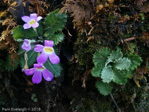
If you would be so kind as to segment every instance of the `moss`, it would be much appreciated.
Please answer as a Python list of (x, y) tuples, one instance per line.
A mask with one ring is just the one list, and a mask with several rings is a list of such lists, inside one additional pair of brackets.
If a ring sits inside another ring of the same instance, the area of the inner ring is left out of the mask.
[(89, 39), (85, 36), (79, 36), (76, 42), (75, 41), (74, 50), (76, 60), (78, 60), (79, 65), (83, 66), (87, 66), (85, 67), (90, 68), (92, 64), (92, 56), (95, 51), (99, 46), (99, 44), (93, 41), (91, 41), (87, 42), (87, 39)]
[(137, 96), (134, 102), (137, 112), (147, 112), (149, 109), (149, 94), (148, 93), (149, 89), (148, 85), (147, 85), (145, 80), (142, 80), (141, 83), (141, 87), (137, 89)]
[(74, 99), (71, 107), (72, 110), (75, 111), (77, 110), (79, 112), (115, 112), (113, 107), (111, 106), (113, 105), (111, 101), (109, 101), (105, 98), (100, 98), (96, 96), (97, 97), (92, 98), (94, 97), (90, 98), (92, 97), (88, 98), (90, 97), (78, 99)]

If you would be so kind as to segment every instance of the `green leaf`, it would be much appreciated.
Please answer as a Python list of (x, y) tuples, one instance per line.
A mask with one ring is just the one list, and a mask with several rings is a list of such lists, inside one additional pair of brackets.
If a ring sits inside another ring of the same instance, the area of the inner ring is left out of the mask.
[(56, 33), (58, 34), (54, 34), (51, 38), (50, 36), (49, 40), (53, 40), (55, 45), (56, 45), (61, 42), (63, 41), (64, 37), (65, 36), (61, 33)]
[(107, 66), (110, 62), (113, 62), (118, 59), (123, 57), (123, 53), (122, 53), (120, 48), (116, 48), (118, 49), (116, 51), (112, 51), (112, 52), (108, 58), (108, 59), (105, 65)]
[(96, 51), (93, 56), (93, 61), (94, 65), (100, 64), (104, 64), (106, 60), (106, 57), (104, 57), (100, 55), (100, 51)]
[(129, 54), (128, 57), (131, 61), (131, 64), (129, 68), (127, 69), (131, 70), (134, 70), (141, 64), (142, 60), (140, 56), (136, 54)]
[(120, 70), (128, 69), (130, 67), (131, 61), (127, 58), (120, 58), (116, 60), (114, 66), (116, 68)]
[(112, 84), (103, 83), (102, 81), (97, 81), (95, 87), (96, 85), (96, 87), (101, 94), (104, 95), (109, 95), (107, 94), (111, 93), (113, 86)]
[(57, 12), (59, 12), (59, 9), (56, 10), (48, 14), (44, 21), (45, 27), (44, 32), (44, 36), (47, 40), (48, 39), (53, 36), (56, 32), (61, 31), (62, 31), (62, 30), (64, 27), (67, 20), (67, 15), (64, 13), (61, 14)]
[(42, 21), (37, 22), (39, 23), (39, 27), (35, 28), (37, 29), (37, 32), (39, 36), (43, 36), (43, 25)]
[(113, 78), (115, 74), (114, 73), (111, 67), (112, 66), (107, 66), (109, 67), (104, 67), (101, 73), (101, 77), (103, 82), (107, 83), (111, 82), (111, 81)]
[(111, 51), (109, 48), (103, 47), (105, 48), (102, 48), (101, 52), (100, 50), (100, 55), (104, 57), (106, 57), (110, 55)]
[(106, 61), (108, 56), (109, 56), (111, 51), (110, 50), (109, 48), (103, 48), (103, 49), (99, 51), (98, 49), (95, 53), (94, 52), (93, 59), (94, 65), (101, 64), (105, 64)]
[(143, 13), (139, 13), (139, 15), (140, 15), (142, 20), (146, 19), (145, 18), (144, 14)]
[(128, 70), (124, 72), (126, 72), (126, 75), (127, 79), (131, 79), (133, 77), (134, 73), (134, 71), (132, 70)]
[(120, 70), (122, 71), (115, 69), (113, 69), (114, 74), (113, 81), (118, 84), (122, 85), (126, 83), (127, 81), (127, 74), (126, 76), (127, 72), (123, 70)]
[(23, 27), (21, 26), (17, 26), (17, 27), (13, 29), (12, 33), (12, 37), (13, 36), (15, 40), (20, 39), (32, 39), (33, 37), (37, 37), (37, 35), (35, 31), (34, 32), (33, 28), (27, 29), (23, 29)]
[(52, 64), (49, 60), (49, 58), (44, 65), (49, 71), (53, 73), (54, 77), (56, 77), (60, 76), (62, 69), (61, 65), (59, 64), (61, 63), (56, 64)]
[[(33, 50), (35, 49), (30, 50), (28, 53), (27, 51), (28, 62), (28, 66), (31, 67), (36, 61), (36, 59), (38, 55), (38, 53)], [(23, 68), (25, 64), (24, 53), (21, 55), (21, 59), (20, 64), (22, 68)]]
[(129, 44), (130, 50), (131, 51), (129, 52), (134, 53), (134, 49), (136, 48), (136, 44), (132, 43)]
[[(117, 50), (112, 52), (106, 48), (101, 49), (103, 50), (97, 51), (95, 52), (93, 56), (93, 60), (94, 66), (91, 72), (92, 76), (96, 77), (100, 77), (102, 80), (102, 82), (96, 84), (96, 86), (101, 94), (106, 95), (110, 93), (111, 89), (109, 90), (108, 86), (110, 86), (110, 82), (112, 81), (118, 84), (122, 85), (126, 83), (129, 78), (133, 78), (132, 77), (134, 73), (134, 71), (133, 70), (139, 66), (142, 61), (141, 57), (140, 57), (137, 55), (132, 54), (133, 50), (131, 53), (126, 53), (125, 57), (123, 57), (123, 53), (122, 53), (120, 48), (117, 48)], [(101, 85), (103, 86), (100, 86)]]
[(91, 72), (92, 76), (96, 77), (100, 77), (101, 76), (101, 72), (104, 66), (103, 64), (99, 64), (97, 65), (93, 68)]

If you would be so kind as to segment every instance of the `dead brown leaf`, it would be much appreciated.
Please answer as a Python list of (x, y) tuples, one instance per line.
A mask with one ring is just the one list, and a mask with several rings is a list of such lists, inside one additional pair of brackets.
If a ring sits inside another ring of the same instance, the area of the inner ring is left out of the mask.
[(92, 13), (93, 9), (92, 5), (89, 1), (85, 0), (66, 0), (66, 1), (63, 8), (62, 7), (61, 12), (64, 12), (65, 11), (71, 14), (71, 17), (73, 17), (74, 28), (76, 28), (79, 32), (84, 33), (82, 32), (86, 32), (86, 30), (87, 22), (89, 21), (93, 14)]

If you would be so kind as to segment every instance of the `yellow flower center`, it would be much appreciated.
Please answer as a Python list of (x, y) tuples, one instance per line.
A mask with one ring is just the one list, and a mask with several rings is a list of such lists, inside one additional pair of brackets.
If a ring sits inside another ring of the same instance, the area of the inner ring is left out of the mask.
[(37, 68), (37, 70), (44, 70), (46, 68), (42, 67), (41, 68)]
[(29, 23), (29, 25), (32, 25), (36, 23), (36, 21), (34, 20), (30, 20)]
[(45, 52), (50, 53), (54, 52), (53, 51), (53, 48), (47, 47), (44, 48)]

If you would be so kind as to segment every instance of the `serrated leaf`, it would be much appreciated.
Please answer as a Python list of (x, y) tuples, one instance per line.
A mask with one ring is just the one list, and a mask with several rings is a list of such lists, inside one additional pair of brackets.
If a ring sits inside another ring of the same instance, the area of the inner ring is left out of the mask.
[(44, 65), (49, 71), (53, 73), (54, 77), (56, 77), (60, 76), (62, 69), (61, 65), (59, 64), (61, 63), (56, 64), (52, 64), (49, 60), (49, 58)]
[(116, 60), (114, 66), (116, 68), (120, 70), (128, 69), (130, 67), (131, 61), (127, 58), (120, 58)]
[(109, 57), (108, 58), (108, 59), (105, 65), (107, 66), (110, 62), (113, 62), (118, 59), (123, 57), (123, 54), (119, 48), (118, 47), (116, 51), (112, 51)]
[(93, 59), (94, 65), (101, 64), (105, 64), (106, 61), (108, 56), (109, 56), (110, 52), (111, 52), (109, 48), (103, 48), (103, 49), (99, 51), (98, 49), (95, 53), (94, 52)]
[(12, 33), (12, 37), (13, 36), (15, 40), (20, 39), (32, 39), (33, 37), (37, 37), (37, 35), (35, 31), (34, 32), (33, 28), (27, 29), (23, 29), (23, 27), (21, 26), (17, 26), (17, 27), (13, 29)]
[(49, 39), (49, 37), (52, 37), (56, 32), (61, 31), (62, 31), (62, 30), (64, 27), (67, 20), (67, 15), (64, 13), (61, 14), (57, 12), (59, 12), (59, 9), (58, 9), (54, 11), (47, 15), (47, 16), (44, 21), (45, 26), (44, 33), (44, 37), (47, 39)]
[(130, 50), (131, 51), (129, 52), (134, 53), (134, 49), (136, 48), (136, 44), (132, 43), (129, 44)]
[(135, 54), (130, 54), (129, 56), (128, 54), (128, 58), (131, 60), (131, 64), (129, 68), (127, 69), (134, 70), (141, 64), (142, 60), (140, 56), (136, 54), (134, 55)]
[(55, 45), (56, 45), (61, 42), (63, 41), (64, 37), (65, 36), (61, 33), (56, 33), (58, 34), (54, 34), (51, 38), (50, 36), (49, 40), (53, 40)]
[(113, 69), (114, 74), (113, 81), (118, 84), (122, 85), (126, 83), (127, 81), (127, 71), (123, 71), (125, 70), (121, 71), (116, 69)]
[(103, 50), (100, 51), (100, 55), (102, 55), (104, 57), (110, 56), (109, 55), (111, 52), (112, 51), (108, 48), (105, 47), (101, 49)]
[(134, 73), (135, 72), (131, 70), (127, 70), (126, 72), (125, 70), (127, 79), (131, 79), (133, 77)]
[(104, 66), (103, 64), (99, 64), (97, 65), (93, 68), (91, 72), (92, 76), (96, 77), (100, 77), (101, 76), (101, 72)]
[(95, 87), (96, 85), (96, 87), (101, 94), (104, 95), (109, 95), (107, 94), (111, 93), (113, 87), (112, 84), (104, 83), (101, 81), (97, 81)]
[(38, 36), (43, 36), (43, 25), (42, 21), (37, 22), (39, 23), (39, 27), (35, 28), (37, 29)]
[[(33, 49), (28, 52), (27, 53), (28, 60), (27, 63), (28, 61), (28, 66), (31, 67), (36, 61), (36, 59), (38, 55), (38, 53), (33, 50), (35, 49)], [(21, 59), (20, 64), (22, 68), (23, 68), (25, 64), (24, 53), (21, 55)]]
[(125, 57), (123, 57), (123, 53), (121, 51), (118, 47), (116, 51), (112, 51), (112, 53), (111, 54), (109, 50), (109, 54), (107, 53), (109, 55), (102, 55), (101, 51), (96, 51), (93, 56), (93, 61), (95, 66), (94, 67), (91, 72), (92, 76), (97, 77), (101, 77), (101, 78), (104, 83), (108, 83), (112, 81), (118, 84), (122, 85), (126, 83), (129, 78), (133, 78), (132, 77), (134, 73), (134, 71), (133, 70), (139, 66), (142, 60), (138, 55), (134, 55), (130, 53), (130, 54), (125, 55)]
[(112, 81), (110, 80), (112, 80), (114, 75), (115, 75), (111, 67), (112, 66), (107, 66), (109, 67), (104, 67), (101, 73), (101, 77), (103, 82), (108, 83)]
[(93, 61), (94, 65), (100, 64), (104, 64), (106, 61), (106, 57), (104, 57), (100, 55), (100, 51), (96, 51), (93, 56)]

